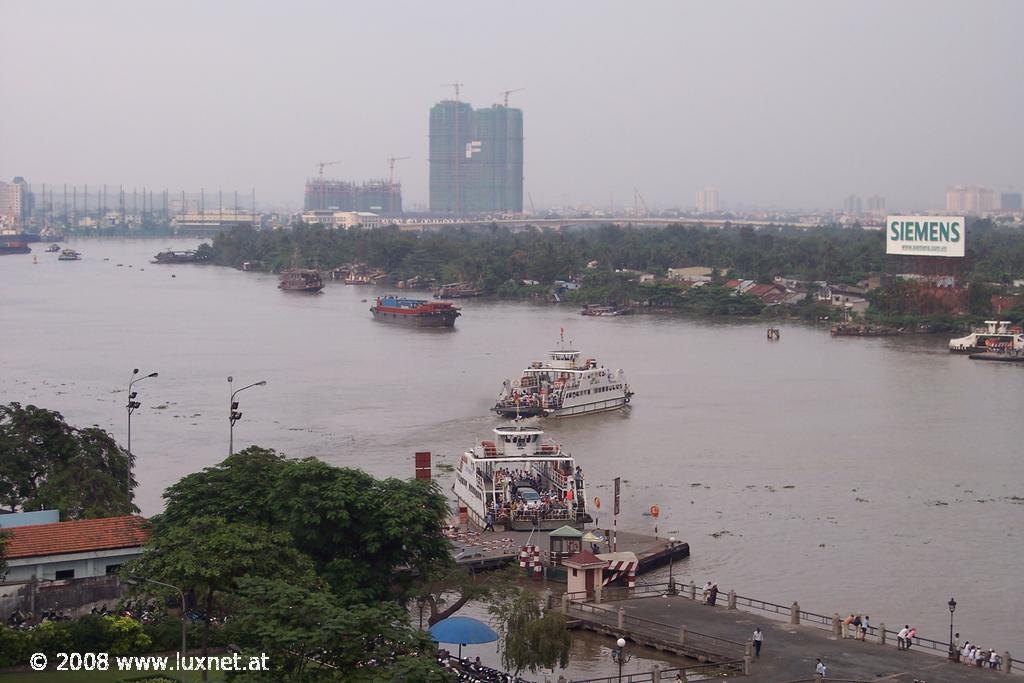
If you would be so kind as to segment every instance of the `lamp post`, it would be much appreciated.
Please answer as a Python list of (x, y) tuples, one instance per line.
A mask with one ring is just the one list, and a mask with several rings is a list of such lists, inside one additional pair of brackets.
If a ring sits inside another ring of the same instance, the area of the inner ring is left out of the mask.
[(951, 597), (948, 603), (948, 606), (950, 614), (950, 626), (949, 649), (949, 657), (951, 661), (955, 661), (957, 656), (953, 643), (953, 616), (957, 604), (954, 598)]
[[(182, 648), (181, 652), (183, 657), (187, 651), (186, 608), (185, 594), (183, 590), (177, 586), (139, 576), (132, 575), (125, 581), (131, 585), (137, 585), (141, 582), (148, 582), (178, 591), (181, 598), (181, 630)], [(181, 681), (184, 683), (186, 679), (184, 671), (181, 671)]]
[(675, 588), (673, 572), (674, 548), (677, 541), (676, 537), (670, 537), (669, 542), (669, 593), (673, 595), (676, 593)]
[(631, 660), (631, 655), (625, 652), (626, 640), (620, 637), (616, 642), (616, 648), (612, 650), (612, 660), (618, 664), (618, 682), (621, 683), (622, 677), (622, 669), (624, 664)]
[[(264, 386), (268, 383), (265, 379), (251, 384), (234, 391), (230, 395), (230, 401), (229, 420), (230, 424), (229, 447), (229, 456), (233, 454), (233, 430), (235, 423), (242, 418), (242, 412), (238, 411), (238, 402), (234, 400), (237, 394), (247, 389), (258, 386)], [(229, 390), (233, 387), (233, 377), (228, 375)]]
[(130, 458), (131, 454), (131, 419), (133, 412), (141, 406), (141, 403), (135, 400), (137, 393), (132, 391), (134, 384), (145, 379), (158, 377), (158, 373), (154, 372), (137, 378), (140, 369), (134, 368), (129, 382), (127, 392), (128, 396), (127, 407), (127, 451)]

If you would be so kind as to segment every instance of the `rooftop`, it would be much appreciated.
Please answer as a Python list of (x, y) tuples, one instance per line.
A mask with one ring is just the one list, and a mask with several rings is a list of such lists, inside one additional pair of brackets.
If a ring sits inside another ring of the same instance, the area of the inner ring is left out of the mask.
[(148, 539), (149, 533), (145, 526), (145, 518), (134, 516), (115, 517), (73, 521), (18, 527), (10, 530), (5, 556), (9, 560), (34, 557), (139, 547)]

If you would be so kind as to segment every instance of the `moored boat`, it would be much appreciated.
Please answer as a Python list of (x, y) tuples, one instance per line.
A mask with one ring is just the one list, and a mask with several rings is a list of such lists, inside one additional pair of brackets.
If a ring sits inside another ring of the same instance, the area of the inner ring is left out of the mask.
[(374, 318), (378, 321), (424, 327), (453, 327), (456, 319), (461, 315), (460, 310), (449, 302), (431, 301), (386, 295), (377, 298), (375, 304), (369, 308)]
[(451, 298), (468, 298), (482, 296), (483, 290), (474, 286), (470, 283), (466, 282), (456, 282), (442, 285), (434, 290), (434, 298), (442, 299)]
[(316, 293), (323, 289), (324, 285), (319, 269), (300, 269), (294, 268), (282, 272), (280, 281), (278, 287), (285, 291), (292, 291), (312, 293)]
[(580, 315), (598, 317), (614, 317), (624, 315), (631, 313), (631, 308), (628, 306), (605, 306), (588, 304), (581, 310)]
[(502, 525), (508, 530), (553, 530), (566, 525), (581, 529), (592, 520), (588, 510), (586, 483), (581, 468), (576, 466), (575, 459), (558, 444), (543, 440), (544, 432), (536, 427), (516, 425), (498, 427), (493, 430), (494, 440), (484, 440), (462, 455), (456, 472), (453, 490), (459, 506), (460, 518), (464, 512), (468, 521), (481, 528), (485, 527), (488, 514), (492, 516), (495, 525)]
[(81, 260), (82, 254), (72, 249), (63, 249), (58, 257), (58, 260), (63, 261), (68, 261)]
[(548, 352), (547, 360), (532, 362), (518, 380), (505, 381), (493, 410), (504, 417), (544, 416), (549, 417), (566, 417), (620, 409), (629, 403), (633, 394), (622, 370), (607, 369), (591, 358), (579, 363), (580, 351), (564, 348)]
[(61, 251), (60, 245), (56, 243), (52, 243), (45, 251), (49, 253), (56, 253)]
[(901, 333), (900, 329), (884, 326), (861, 323), (845, 322), (839, 322), (831, 325), (830, 334), (834, 336), (879, 337), (880, 336), (893, 336)]
[(30, 253), (31, 249), (26, 241), (18, 237), (9, 237), (0, 235), (0, 255), (5, 254), (19, 254)]
[(156, 264), (170, 264), (193, 263), (199, 263), (207, 261), (207, 257), (201, 256), (197, 250), (177, 251), (169, 250), (157, 253), (151, 263)]
[(971, 353), (1002, 350), (1019, 351), (1024, 350), (1024, 330), (1019, 326), (1013, 325), (1011, 321), (985, 321), (985, 327), (976, 329), (970, 334), (964, 337), (954, 339), (949, 342), (949, 351), (956, 353)]

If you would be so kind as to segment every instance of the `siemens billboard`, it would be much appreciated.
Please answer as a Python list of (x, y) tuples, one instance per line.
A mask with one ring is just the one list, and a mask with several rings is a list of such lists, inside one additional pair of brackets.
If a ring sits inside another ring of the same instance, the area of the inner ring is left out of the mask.
[(945, 216), (888, 216), (886, 223), (887, 254), (925, 256), (960, 257), (965, 256), (965, 218)]

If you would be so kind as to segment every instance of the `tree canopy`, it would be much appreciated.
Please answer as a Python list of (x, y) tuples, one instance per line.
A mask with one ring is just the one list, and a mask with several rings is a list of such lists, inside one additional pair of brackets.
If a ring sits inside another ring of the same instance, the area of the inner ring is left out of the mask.
[(132, 473), (133, 458), (106, 432), (98, 427), (76, 428), (67, 424), (60, 413), (30, 405), (24, 406), (16, 402), (0, 406), (0, 504), (12, 510), (60, 509), (62, 519), (69, 520), (113, 516), (137, 513), (138, 509), (133, 502), (136, 481)]

